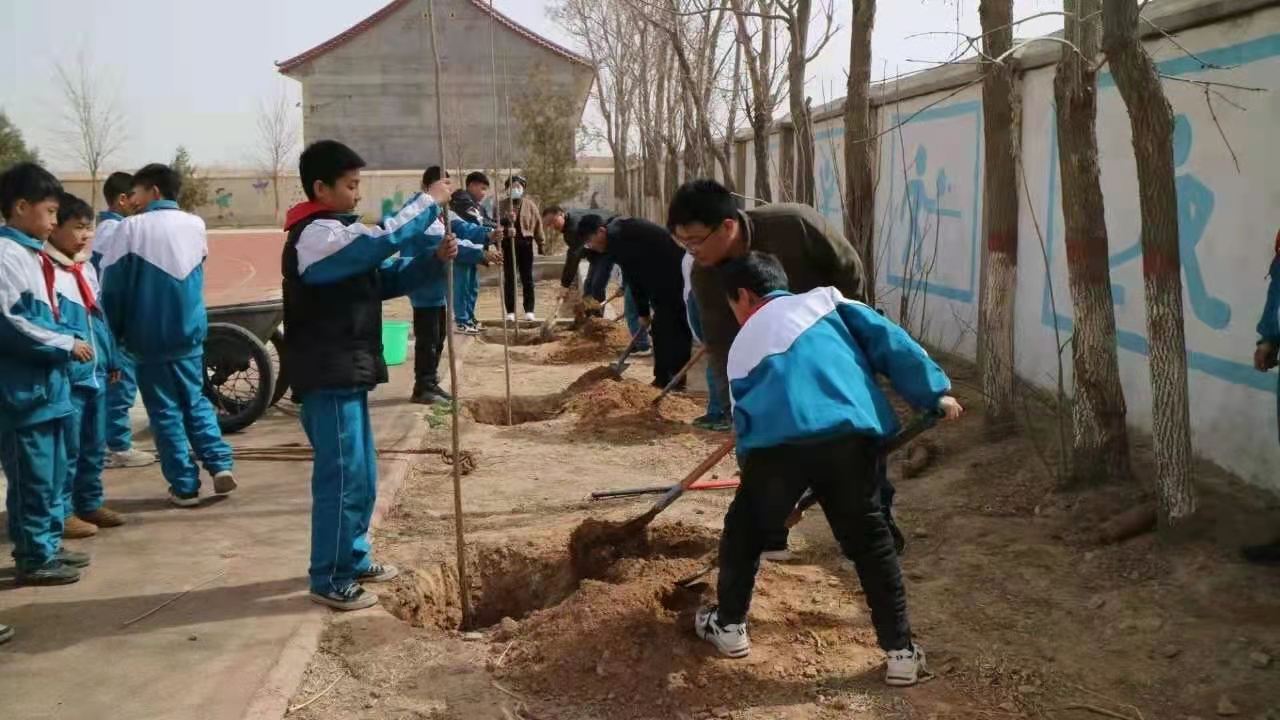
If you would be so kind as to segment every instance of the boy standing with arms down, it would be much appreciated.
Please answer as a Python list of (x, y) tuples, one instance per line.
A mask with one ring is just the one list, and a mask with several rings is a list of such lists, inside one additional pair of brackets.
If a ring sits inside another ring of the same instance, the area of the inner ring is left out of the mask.
[[(484, 228), (487, 234), (498, 226), (486, 213), (483, 204), (490, 190), (490, 180), (484, 172), (475, 171), (468, 174), (465, 179), (465, 188), (454, 191), (450, 200), (450, 208), (453, 214), (467, 223)], [(460, 261), (455, 268), (454, 290), (456, 331), (466, 334), (479, 334), (482, 330), (475, 317), (479, 288), (477, 268), (475, 264)], [(487, 247), (490, 238), (486, 236), (482, 244)], [(459, 239), (468, 239), (459, 233)]]
[(846, 300), (835, 287), (821, 287), (801, 295), (789, 294), (786, 273), (774, 257), (754, 251), (718, 266), (718, 280), (741, 327), (729, 351), (728, 368), (742, 484), (726, 515), (719, 553), (718, 605), (698, 611), (695, 632), (729, 657), (745, 657), (750, 651), (746, 618), (762, 551), (768, 538), (776, 536), (806, 489), (813, 489), (845, 556), (855, 564), (881, 648), (887, 653), (886, 684), (897, 686), (915, 685), (925, 665), (925, 653), (913, 642), (907, 614), (905, 590), (892, 535), (880, 507), (880, 444), (898, 431), (898, 420), (874, 376), (883, 373), (906, 400), (921, 410), (940, 410), (950, 420), (962, 414), (945, 374), (907, 333), (863, 304)]
[(65, 426), (72, 409), (67, 367), (70, 362), (92, 362), (94, 355), (89, 344), (73, 337), (60, 322), (56, 301), (46, 280), (46, 268), (41, 258), (42, 245), (56, 226), (60, 183), (49, 173), (34, 163), (21, 163), (0, 174), (0, 209), (6, 224), (0, 227), (0, 462), (7, 479), (7, 529), (13, 548), (18, 583), (30, 585), (57, 585), (77, 582), (80, 568), (89, 565), (89, 556), (61, 548), (63, 527), (62, 492), (67, 470)]
[[(377, 604), (377, 596), (363, 589), (362, 583), (390, 581), (399, 571), (373, 561), (368, 533), (376, 498), (377, 458), (367, 404), (368, 392), (389, 379), (381, 345), (382, 301), (406, 294), (442, 275), (458, 253), (457, 242), (443, 230), (428, 235), (449, 195), (446, 183), (432, 184), (439, 196), (415, 195), (401, 210), (378, 226), (363, 225), (353, 213), (360, 200), (360, 170), (366, 164), (353, 150), (334, 140), (321, 140), (304, 149), (298, 167), (308, 200), (289, 209), (285, 228), (288, 234), (282, 256), (284, 312), (288, 330), (283, 361), (288, 368), (293, 389), (302, 406), (301, 421), (313, 450), (311, 555), (309, 572), (311, 600), (340, 610), (357, 610)], [(411, 251), (418, 257), (389, 260), (401, 251)]]
[(115, 343), (101, 307), (98, 277), (92, 265), (87, 263), (93, 231), (93, 213), (88, 203), (64, 191), (59, 197), (58, 224), (45, 246), (46, 281), (51, 270), (61, 323), (78, 338), (90, 344), (95, 357), (88, 363), (73, 363), (68, 367), (73, 411), (69, 419), (66, 440), (68, 467), (63, 491), (64, 539), (77, 539), (96, 535), (99, 528), (117, 527), (126, 523), (121, 515), (105, 507), (102, 477), (106, 448), (106, 392), (110, 377), (117, 376)]
[(102, 303), (117, 342), (137, 360), (137, 377), (173, 505), (186, 508), (199, 506), (200, 472), (190, 453), (191, 448), (212, 477), (215, 494), (226, 495), (236, 489), (231, 447), (223, 441), (213, 406), (203, 393), (204, 377), (203, 350), (208, 324), (203, 295), (203, 265), (208, 252), (204, 220), (179, 208), (177, 201), (182, 179), (171, 167), (151, 163), (134, 174), (132, 202), (142, 212), (123, 221), (102, 257)]
[[(130, 413), (137, 398), (136, 362), (128, 353), (117, 348), (116, 366), (119, 372), (118, 380), (109, 384), (106, 394), (106, 430), (107, 454), (105, 465), (109, 468), (127, 468), (142, 467), (155, 463), (155, 455), (133, 449)], [(103, 185), (103, 196), (108, 208), (99, 212), (93, 238), (91, 263), (101, 278), (101, 258), (110, 247), (122, 221), (136, 212), (130, 198), (133, 184), (133, 176), (123, 172), (113, 172)]]

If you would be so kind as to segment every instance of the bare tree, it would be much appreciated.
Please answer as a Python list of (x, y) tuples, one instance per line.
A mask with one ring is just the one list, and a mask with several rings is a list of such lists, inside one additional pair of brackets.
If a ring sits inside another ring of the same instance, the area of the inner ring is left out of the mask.
[[(745, 96), (747, 118), (753, 134), (753, 148), (755, 159), (755, 177), (754, 196), (760, 200), (772, 201), (769, 145), (774, 113), (781, 102), (782, 78), (782, 62), (778, 61), (779, 27), (783, 18), (773, 13), (771, 0), (729, 0), (735, 16), (737, 27), (737, 40), (743, 50), (751, 92)], [(751, 1), (751, 10), (747, 10), (747, 1)]]
[(1055, 78), (1055, 98), (1068, 275), (1074, 311), (1075, 332), (1072, 340), (1073, 366), (1073, 421), (1071, 475), (1074, 481), (1126, 480), (1131, 474), (1126, 422), (1126, 405), (1118, 367), (1116, 328), (1109, 264), (1109, 241), (1105, 218), (1096, 133), (1098, 69), (1092, 61), (1098, 55), (1101, 29), (1101, 0), (1064, 0), (1065, 19), (1064, 38), (1071, 44), (1063, 46)]
[[(125, 120), (105, 79), (93, 71), (92, 62), (81, 52), (72, 68), (60, 63), (56, 65), (56, 82), (63, 104), (63, 121), (58, 133), (62, 147), (68, 158), (75, 161), (89, 173), (92, 188), (96, 188), (105, 163), (120, 149), (126, 137)], [(96, 209), (97, 190), (91, 193), (90, 203)]]
[(1018, 232), (1018, 168), (1019, 84), (1013, 60), (1005, 56), (1012, 49), (1013, 29), (1013, 0), (979, 0), (979, 12), (982, 30), (982, 48), (985, 173), (983, 208), (988, 255), (981, 311), (980, 358), (983, 391), (987, 400), (985, 419), (988, 432), (993, 436), (1005, 435), (1014, 424), (1014, 375), (1013, 304), (1016, 287)]
[(1152, 393), (1153, 431), (1158, 478), (1159, 519), (1164, 527), (1175, 526), (1195, 513), (1196, 503), (1191, 472), (1191, 444), (1185, 335), (1173, 142), (1174, 117), (1153, 63), (1142, 44), (1138, 33), (1139, 9), (1135, 0), (1103, 0), (1103, 47), (1131, 122), (1142, 223), (1141, 236)]
[(260, 103), (257, 120), (259, 135), (259, 160), (271, 179), (274, 204), (274, 217), (279, 221), (281, 208), (280, 191), (281, 179), (291, 164), (300, 141), (300, 133), (292, 102), (282, 87), (273, 98)]
[(776, 10), (783, 18), (789, 34), (789, 47), (787, 62), (789, 109), (794, 138), (791, 148), (794, 160), (783, 159), (782, 166), (791, 168), (793, 174), (786, 174), (783, 180), (792, 182), (792, 196), (796, 202), (813, 205), (815, 188), (815, 153), (812, 115), (805, 87), (807, 66), (819, 55), (839, 29), (834, 20), (834, 0), (818, 0), (822, 29), (810, 50), (811, 27), (813, 19), (813, 0), (775, 0)]
[(870, 100), (872, 41), (877, 0), (853, 0), (853, 20), (844, 122), (845, 189), (847, 196), (845, 207), (846, 234), (862, 258), (867, 284), (864, 294), (868, 304), (875, 305), (875, 280), (876, 276), (874, 238), (875, 179), (874, 172), (873, 116)]

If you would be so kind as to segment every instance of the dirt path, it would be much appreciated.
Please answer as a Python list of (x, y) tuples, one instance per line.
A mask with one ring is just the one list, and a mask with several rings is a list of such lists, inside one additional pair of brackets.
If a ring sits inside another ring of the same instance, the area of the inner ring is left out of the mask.
[[(464, 446), (477, 454), (477, 469), (464, 480), (475, 621), (465, 634), (459, 628), (449, 468), (429, 459), (417, 468), (376, 538), (380, 555), (409, 572), (384, 595), (383, 609), (335, 618), (294, 704), (315, 700), (291, 718), (565, 719), (718, 718), (798, 720), (802, 718), (1167, 718), (1227, 716), (1280, 719), (1280, 573), (1242, 566), (1233, 558), (1234, 543), (1278, 524), (1275, 509), (1206, 466), (1199, 473), (1232, 490), (1207, 496), (1204, 522), (1182, 539), (1158, 543), (1153, 535), (1106, 547), (1094, 542), (1100, 522), (1144, 499), (1132, 488), (1059, 493), (1040, 456), (1050, 455), (1044, 417), (1035, 414), (1023, 435), (992, 444), (982, 442), (980, 408), (968, 369), (952, 366), (961, 398), (976, 411), (966, 420), (924, 436), (936, 459), (920, 477), (904, 481), (895, 462), (901, 523), (910, 538), (904, 560), (915, 631), (929, 654), (935, 678), (916, 688), (895, 692), (883, 686), (881, 661), (855, 576), (841, 559), (819, 514), (806, 518), (793, 538), (797, 561), (763, 568), (751, 617), (753, 655), (737, 662), (712, 656), (690, 633), (690, 611), (707, 597), (673, 591), (672, 580), (698, 570), (715, 545), (728, 496), (724, 491), (692, 493), (659, 518), (643, 546), (596, 579), (576, 579), (565, 554), (568, 535), (585, 517), (627, 518), (647, 508), (645, 499), (589, 503), (591, 490), (673, 483), (725, 439), (685, 424), (701, 412), (702, 397), (680, 396), (650, 412), (649, 364), (636, 363), (621, 383), (601, 378), (584, 339), (562, 335), (555, 343), (511, 349), (518, 425), (504, 428), (502, 346), (478, 343), (467, 356), (464, 391), (473, 417), (463, 425)], [(599, 361), (614, 355), (626, 332), (595, 341)], [(441, 423), (427, 443), (447, 443), (448, 428)], [(731, 458), (714, 471), (723, 478), (737, 471)], [(480, 316), (493, 317), (492, 298), (484, 298)]]

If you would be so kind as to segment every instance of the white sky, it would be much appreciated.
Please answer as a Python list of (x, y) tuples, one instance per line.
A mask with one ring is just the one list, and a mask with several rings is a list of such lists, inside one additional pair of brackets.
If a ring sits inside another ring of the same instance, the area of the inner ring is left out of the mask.
[[(109, 165), (131, 170), (153, 160), (168, 161), (179, 143), (187, 146), (198, 166), (254, 166), (257, 104), (283, 87), (296, 97), (299, 85), (276, 74), (273, 63), (319, 44), (382, 7), (387, 0), (221, 0), (215, 3), (183, 0), (0, 0), (0, 93), (0, 105), (52, 167), (62, 170), (78, 169), (59, 146), (55, 131), (62, 114), (52, 79), (57, 62), (72, 64), (79, 52), (87, 53), (106, 88), (115, 93), (128, 122), (128, 139)], [(955, 30), (958, 13), (962, 33), (978, 34), (977, 0), (880, 0), (873, 48), (875, 77), (921, 67), (910, 60), (943, 60), (952, 54), (957, 38), (940, 36), (905, 39), (916, 32)], [(810, 69), (809, 93), (816, 106), (844, 95), (849, 38), (849, 3), (836, 0), (841, 31)], [(535, 31), (572, 48), (572, 42), (546, 15), (547, 0), (495, 0), (495, 7)], [(1061, 8), (1061, 0), (1014, 0), (1017, 17)], [(1045, 34), (1061, 26), (1052, 16), (1019, 26), (1018, 36)]]

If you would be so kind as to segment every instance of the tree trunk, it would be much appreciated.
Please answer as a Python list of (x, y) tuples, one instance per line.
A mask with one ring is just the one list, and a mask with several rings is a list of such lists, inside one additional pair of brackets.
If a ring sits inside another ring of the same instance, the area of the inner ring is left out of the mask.
[[(1013, 310), (1016, 281), (1018, 227), (1017, 138), (1019, 104), (1017, 75), (1011, 58), (1001, 63), (984, 62), (983, 98), (985, 155), (984, 212), (988, 259), (981, 313), (982, 317), (980, 339), (984, 349), (980, 353), (983, 390), (986, 400), (986, 429), (991, 436), (1004, 436), (1013, 428), (1014, 364)], [(979, 6), (984, 51), (987, 57), (996, 58), (1012, 47), (1012, 0), (981, 0)]]
[(847, 236), (861, 257), (866, 278), (865, 301), (873, 307), (876, 301), (875, 285), (876, 279), (874, 236), (874, 143), (870, 138), (874, 134), (870, 102), (871, 42), (875, 19), (876, 0), (853, 0), (853, 12), (850, 60), (844, 121), (845, 191), (845, 224)]
[(1141, 235), (1152, 392), (1153, 432), (1158, 475), (1157, 482), (1161, 523), (1165, 528), (1177, 525), (1195, 513), (1196, 503), (1191, 474), (1191, 446), (1184, 320), (1173, 146), (1173, 115), (1154, 66), (1138, 36), (1138, 6), (1131, 0), (1105, 0), (1103, 45), (1118, 88), (1129, 114), (1136, 165), (1142, 223)]
[(794, 128), (781, 123), (777, 128), (777, 133), (779, 146), (778, 157), (778, 171), (779, 199), (783, 202), (799, 202), (795, 192), (796, 167), (795, 158), (796, 149)]
[(815, 168), (812, 120), (805, 92), (806, 58), (812, 4), (811, 0), (798, 0), (791, 32), (792, 41), (788, 61), (790, 115), (794, 131), (793, 146), (794, 163), (791, 174), (783, 174), (783, 178), (792, 178), (793, 197), (795, 202), (814, 205)]
[(1109, 266), (1109, 244), (1100, 179), (1096, 133), (1097, 100), (1096, 71), (1091, 62), (1097, 57), (1101, 24), (1097, 15), (1101, 0), (1065, 0), (1065, 36), (1080, 52), (1064, 46), (1054, 81), (1067, 265), (1074, 312), (1073, 361), (1073, 437), (1070, 474), (1074, 483), (1127, 480), (1131, 473), (1126, 423), (1126, 405), (1118, 367), (1116, 329)]
[(755, 162), (755, 175), (754, 192), (755, 198), (763, 203), (772, 202), (772, 195), (770, 183), (769, 160), (769, 132), (771, 123), (767, 116), (756, 112), (751, 121), (753, 132), (753, 147)]
[(278, 168), (274, 173), (272, 179), (272, 183), (274, 206), (274, 214), (273, 218), (278, 224), (281, 220), (280, 215), (280, 204), (279, 183), (281, 174)]

